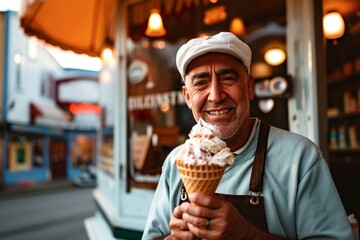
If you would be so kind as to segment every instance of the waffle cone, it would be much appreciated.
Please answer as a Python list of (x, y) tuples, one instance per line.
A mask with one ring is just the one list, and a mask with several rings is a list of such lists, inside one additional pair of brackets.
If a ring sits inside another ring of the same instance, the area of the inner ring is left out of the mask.
[(176, 164), (184, 185), (187, 193), (191, 193), (195, 192), (209, 195), (213, 195), (222, 177), (224, 172), (224, 168), (217, 165), (194, 165), (186, 164), (181, 160), (176, 160), (175, 162)]

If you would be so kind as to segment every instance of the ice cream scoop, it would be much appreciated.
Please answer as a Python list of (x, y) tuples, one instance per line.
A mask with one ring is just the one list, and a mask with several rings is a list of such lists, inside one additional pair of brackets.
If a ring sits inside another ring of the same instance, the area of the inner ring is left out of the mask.
[(234, 156), (224, 141), (220, 139), (220, 132), (218, 128), (200, 118), (197, 124), (192, 129), (189, 135), (189, 139), (187, 139), (175, 157), (175, 161), (187, 193), (196, 192), (208, 194), (210, 195), (214, 193), (220, 181), (226, 167), (230, 165), (234, 162)]

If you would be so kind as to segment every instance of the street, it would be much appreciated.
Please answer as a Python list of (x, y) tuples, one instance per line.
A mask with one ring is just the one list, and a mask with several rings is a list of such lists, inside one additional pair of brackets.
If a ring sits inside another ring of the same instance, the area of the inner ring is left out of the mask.
[(52, 190), (23, 194), (18, 196), (0, 197), (0, 239), (13, 240), (21, 240), (25, 239), (32, 240), (54, 240), (58, 239), (65, 240), (77, 240), (88, 239), (86, 233), (83, 221), (86, 218), (93, 215), (95, 210), (95, 205), (91, 195), (93, 188), (81, 188), (70, 185), (65, 188), (57, 190)]

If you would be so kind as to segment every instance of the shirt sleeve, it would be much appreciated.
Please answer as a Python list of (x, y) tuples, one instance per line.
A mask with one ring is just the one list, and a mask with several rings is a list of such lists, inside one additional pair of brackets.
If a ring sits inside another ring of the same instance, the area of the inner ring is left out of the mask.
[(157, 186), (148, 216), (142, 238), (144, 240), (149, 240), (158, 237), (166, 236), (170, 234), (169, 229), (169, 222), (172, 215), (172, 211), (176, 205), (176, 200), (179, 194), (176, 188), (178, 184), (175, 180), (179, 177), (173, 173), (175, 169), (174, 168), (171, 160), (172, 152), (166, 159), (162, 168), (162, 173)]
[(298, 191), (296, 199), (296, 210), (295, 215), (297, 238), (300, 239), (352, 239), (352, 234), (350, 225), (341, 201), (327, 165), (324, 159), (320, 156), (318, 160), (317, 160), (299, 181)]

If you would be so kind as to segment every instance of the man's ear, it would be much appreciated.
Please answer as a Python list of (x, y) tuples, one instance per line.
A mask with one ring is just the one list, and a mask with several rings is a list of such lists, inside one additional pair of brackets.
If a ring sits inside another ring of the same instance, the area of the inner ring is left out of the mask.
[(190, 110), (192, 109), (191, 104), (189, 93), (185, 85), (183, 85), (182, 88), (182, 92), (185, 99), (187, 105)]
[(248, 91), (249, 100), (253, 100), (255, 96), (254, 89), (254, 80), (252, 75), (248, 75), (248, 79), (247, 83)]

